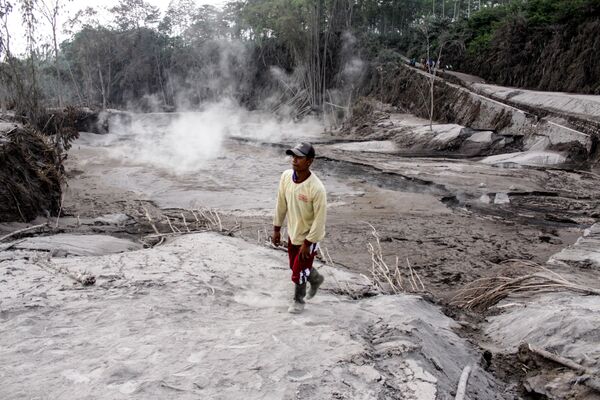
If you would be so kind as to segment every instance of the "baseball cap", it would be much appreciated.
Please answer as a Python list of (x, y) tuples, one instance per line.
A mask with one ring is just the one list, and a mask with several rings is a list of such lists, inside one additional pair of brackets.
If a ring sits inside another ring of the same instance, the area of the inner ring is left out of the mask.
[(315, 151), (311, 143), (306, 142), (302, 142), (293, 147), (293, 148), (286, 150), (286, 154), (289, 155), (295, 155), (299, 157), (303, 157), (314, 158), (315, 156)]

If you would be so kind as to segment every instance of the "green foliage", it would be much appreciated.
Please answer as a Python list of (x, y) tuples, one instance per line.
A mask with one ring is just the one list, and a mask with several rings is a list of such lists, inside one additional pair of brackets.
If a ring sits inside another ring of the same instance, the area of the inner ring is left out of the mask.
[(123, 30), (135, 29), (142, 27), (154, 26), (158, 21), (160, 13), (158, 8), (142, 0), (120, 0), (120, 2), (109, 10), (114, 16), (115, 21), (119, 28)]
[(523, 5), (529, 24), (539, 26), (543, 25), (578, 21), (586, 17), (585, 11), (588, 7), (596, 5), (597, 8), (600, 3), (596, 0), (530, 0)]
[(470, 41), (467, 48), (467, 51), (470, 56), (475, 56), (479, 54), (483, 54), (490, 49), (490, 45), (494, 36), (491, 31), (486, 33), (480, 34)]

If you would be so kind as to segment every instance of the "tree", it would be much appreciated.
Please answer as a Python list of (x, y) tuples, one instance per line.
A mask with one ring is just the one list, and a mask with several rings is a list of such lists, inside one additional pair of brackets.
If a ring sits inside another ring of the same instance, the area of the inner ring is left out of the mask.
[(58, 17), (62, 6), (60, 0), (40, 0), (38, 7), (41, 13), (50, 25), (52, 32), (52, 41), (54, 53), (54, 63), (57, 81), (58, 101), (59, 108), (63, 106), (63, 92), (61, 80), (61, 75), (59, 65), (59, 52), (57, 36), (58, 30)]
[(0, 24), (1, 22), (0, 31), (0, 62), (4, 55), (9, 57), (10, 51), (10, 33), (8, 30), (8, 15), (12, 12), (12, 7), (11, 3), (6, 0), (0, 0)]
[(117, 39), (115, 35), (111, 30), (100, 27), (95, 28), (87, 26), (75, 35), (72, 41), (63, 45), (63, 50), (68, 63), (73, 64), (76, 68), (76, 72), (82, 84), (87, 104), (97, 104), (98, 100), (104, 109), (110, 104), (111, 92), (115, 79), (116, 65), (115, 48)]
[[(293, 54), (297, 70), (301, 71), (299, 78), (302, 90), (311, 108), (315, 110), (321, 109), (328, 85), (333, 79), (332, 67), (335, 60), (333, 49), (339, 47), (340, 39), (344, 30), (350, 28), (352, 7), (350, 0), (251, 0), (245, 6), (242, 13), (249, 37), (259, 44), (264, 41), (274, 39)], [(294, 93), (294, 98), (300, 94)]]
[(204, 5), (198, 8), (193, 16), (190, 26), (182, 33), (188, 43), (200, 42), (211, 39), (224, 39), (229, 35), (227, 35), (229, 28), (225, 22), (221, 18), (221, 14), (220, 10), (213, 6), (209, 5)]
[(164, 17), (159, 26), (159, 30), (167, 34), (175, 36), (180, 36), (189, 28), (190, 28), (194, 20), (194, 17), (197, 11), (197, 7), (194, 0), (171, 0), (167, 9)]
[(158, 8), (142, 0), (120, 0), (118, 5), (109, 9), (109, 10), (113, 15), (116, 23), (120, 30), (138, 29), (141, 27), (152, 27), (158, 23), (160, 13)]

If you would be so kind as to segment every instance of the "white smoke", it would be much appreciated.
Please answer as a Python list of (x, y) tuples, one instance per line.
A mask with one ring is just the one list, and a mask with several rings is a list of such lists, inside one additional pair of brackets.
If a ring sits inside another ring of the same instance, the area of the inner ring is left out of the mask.
[[(166, 93), (172, 93), (177, 112), (171, 113), (156, 112), (145, 114), (131, 114), (131, 118), (124, 117), (112, 118), (108, 136), (114, 136), (108, 150), (113, 157), (128, 163), (158, 168), (168, 173), (185, 174), (209, 168), (211, 161), (226, 154), (228, 139), (242, 139), (261, 143), (296, 142), (301, 138), (310, 138), (324, 131), (323, 123), (315, 118), (306, 117), (299, 122), (293, 122), (293, 110), (287, 110), (273, 97), (271, 105), (267, 102), (261, 105), (264, 111), (249, 111), (233, 99), (241, 97), (240, 93), (247, 93), (253, 70), (248, 67), (249, 53), (247, 46), (238, 41), (211, 40), (197, 48), (198, 67), (183, 76), (169, 76), (166, 82)], [(139, 104), (130, 104), (128, 109), (136, 112), (158, 111), (165, 108), (163, 98), (155, 95), (139, 99)], [(294, 74), (288, 75), (282, 70), (273, 67), (272, 74), (283, 86), (290, 85), (289, 91), (294, 92), (291, 87), (299, 78)]]
[(246, 110), (230, 99), (205, 105), (197, 112), (134, 114), (130, 123), (113, 117), (110, 126), (110, 143), (107, 143), (111, 156), (127, 163), (145, 165), (159, 168), (169, 173), (184, 174), (200, 170), (210, 161), (224, 154), (227, 139), (233, 138), (272, 143), (283, 142), (295, 142), (299, 138), (311, 138), (323, 132), (322, 123), (315, 119), (306, 118), (302, 122), (296, 123), (289, 120), (278, 120), (271, 114)]
[(363, 73), (365, 69), (365, 63), (360, 58), (356, 57), (352, 57), (349, 61), (345, 63), (343, 68), (342, 73), (346, 81), (351, 82), (351, 81), (359, 78)]

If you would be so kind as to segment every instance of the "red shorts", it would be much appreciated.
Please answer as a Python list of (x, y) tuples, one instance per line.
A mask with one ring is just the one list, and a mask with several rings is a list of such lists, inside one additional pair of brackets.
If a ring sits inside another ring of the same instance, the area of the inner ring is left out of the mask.
[(310, 256), (305, 259), (300, 259), (300, 251), (301, 245), (293, 245), (290, 238), (288, 238), (288, 252), (290, 269), (292, 270), (292, 275), (291, 280), (297, 284), (302, 284), (306, 282), (311, 270), (315, 255), (317, 254), (318, 244), (316, 243), (311, 244), (310, 249)]

